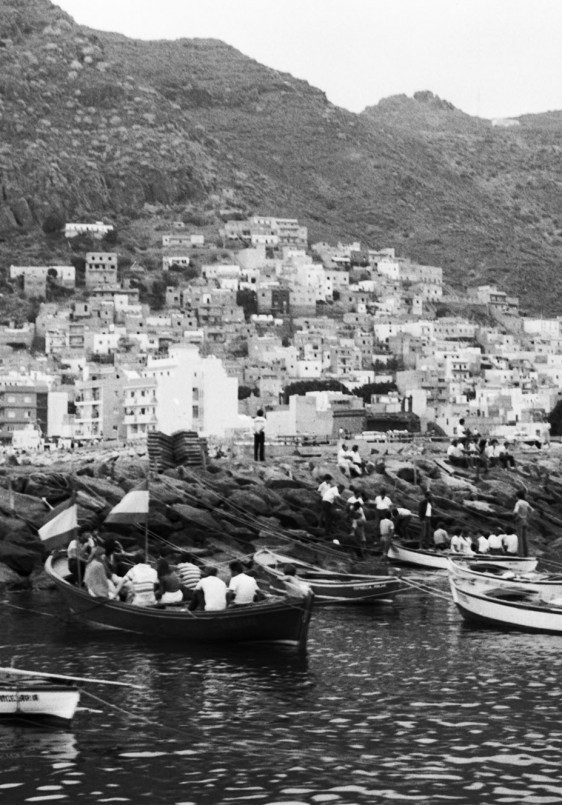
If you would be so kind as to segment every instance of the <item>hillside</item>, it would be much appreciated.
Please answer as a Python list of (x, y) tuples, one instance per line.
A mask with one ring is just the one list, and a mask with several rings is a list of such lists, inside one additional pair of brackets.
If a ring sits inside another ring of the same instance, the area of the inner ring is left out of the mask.
[[(462, 113), (428, 93), (390, 99), (358, 116), (330, 104), (323, 93), (304, 82), (256, 63), (224, 43), (213, 40), (140, 41), (84, 28), (47, 0), (0, 0), (0, 238), (0, 268), (22, 259), (44, 259), (51, 246), (41, 230), (46, 221), (105, 218), (116, 223), (122, 236), (139, 229), (150, 215), (180, 217), (190, 223), (218, 225), (221, 209), (294, 216), (309, 226), (311, 239), (358, 238), (371, 247), (396, 246), (399, 254), (445, 267), (447, 281), (455, 285), (494, 280), (520, 294), (531, 310), (557, 313), (562, 243), (559, 143), (562, 115), (524, 116), (516, 129), (502, 129)], [(54, 244), (53, 260), (64, 258), (64, 244)]]

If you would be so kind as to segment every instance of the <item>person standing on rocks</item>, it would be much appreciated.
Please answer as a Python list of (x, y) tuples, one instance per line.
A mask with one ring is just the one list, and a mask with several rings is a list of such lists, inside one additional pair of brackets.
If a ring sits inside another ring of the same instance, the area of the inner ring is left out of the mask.
[(526, 500), (526, 496), (525, 491), (521, 490), (517, 492), (517, 501), (515, 504), (513, 512), (515, 520), (516, 529), (518, 540), (518, 551), (520, 556), (528, 556), (527, 532), (529, 519), (533, 510), (531, 506)]
[(256, 416), (253, 421), (254, 441), (254, 461), (265, 461), (264, 449), (265, 447), (265, 431), (266, 421), (263, 409), (259, 409)]
[(420, 546), (423, 550), (432, 547), (433, 539), (433, 534), (432, 519), (434, 512), (431, 492), (427, 490), (424, 497), (419, 505), (418, 511), (418, 515), (421, 522), (420, 542)]

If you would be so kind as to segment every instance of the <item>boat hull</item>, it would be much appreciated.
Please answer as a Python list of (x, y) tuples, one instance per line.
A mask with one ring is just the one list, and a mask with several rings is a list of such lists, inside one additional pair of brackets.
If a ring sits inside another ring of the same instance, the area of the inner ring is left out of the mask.
[(52, 721), (69, 722), (73, 718), (80, 699), (80, 690), (75, 687), (56, 685), (13, 684), (8, 682), (0, 684), (0, 717), (40, 718)]
[(450, 558), (468, 563), (485, 560), (520, 573), (532, 572), (536, 568), (538, 561), (536, 557), (513, 557), (502, 555), (490, 557), (480, 555), (464, 556), (446, 551), (437, 551), (415, 548), (393, 541), (388, 549), (387, 558), (393, 562), (413, 565), (430, 569), (448, 569)]
[(264, 549), (254, 553), (254, 562), (260, 566), (274, 584), (281, 584), (281, 580), (285, 574), (283, 568), (287, 564), (293, 564), (298, 570), (298, 578), (310, 585), (315, 597), (315, 604), (345, 604), (358, 605), (389, 602), (402, 587), (401, 579), (391, 576), (382, 576), (339, 573), (335, 571), (327, 571), (294, 558), (268, 549)]
[(484, 590), (492, 588), (500, 588), (508, 590), (539, 592), (543, 600), (562, 599), (562, 577), (536, 573), (527, 575), (517, 574), (492, 561), (464, 563), (450, 558), (448, 568), (450, 576), (461, 580), (477, 590)]
[(528, 590), (512, 591), (511, 597), (501, 598), (506, 592), (504, 588), (494, 588), (484, 591), (479, 591), (465, 581), (458, 578), (450, 578), (450, 584), (454, 602), (465, 620), (473, 624), (498, 628), (557, 634), (562, 634), (562, 607), (554, 608), (543, 603), (537, 593)]
[(67, 565), (65, 557), (49, 557), (45, 566), (45, 570), (57, 587), (71, 613), (79, 619), (93, 625), (126, 631), (150, 637), (172, 639), (184, 644), (198, 643), (276, 642), (296, 646), (304, 650), (307, 641), (313, 596), (309, 596), (305, 599), (277, 598), (239, 607), (230, 607), (219, 612), (190, 611), (185, 607), (141, 607), (106, 599), (93, 598), (88, 592), (69, 583), (65, 579)]

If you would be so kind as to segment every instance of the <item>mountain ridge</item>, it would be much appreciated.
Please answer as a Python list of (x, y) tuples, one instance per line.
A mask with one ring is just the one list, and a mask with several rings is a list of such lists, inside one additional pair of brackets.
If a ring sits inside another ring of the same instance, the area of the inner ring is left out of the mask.
[(141, 41), (84, 27), (47, 0), (0, 0), (0, 236), (0, 256), (5, 266), (18, 261), (18, 248), (31, 258), (44, 252), (41, 229), (47, 219), (111, 218), (121, 231), (146, 220), (149, 207), (218, 226), (225, 207), (241, 215), (259, 213), (296, 217), (309, 227), (312, 240), (359, 239), (373, 248), (394, 245), (398, 252), (415, 260), (443, 266), (447, 282), (457, 286), (491, 281), (524, 298), (530, 310), (560, 311), (555, 292), (562, 290), (558, 267), (562, 258), (562, 202), (560, 195), (559, 139), (562, 132), (562, 112), (522, 117), (514, 128), (494, 128), (491, 122), (469, 116), (429, 92), (386, 99), (358, 115), (330, 104), (323, 92), (300, 79), (266, 67), (217, 39)]

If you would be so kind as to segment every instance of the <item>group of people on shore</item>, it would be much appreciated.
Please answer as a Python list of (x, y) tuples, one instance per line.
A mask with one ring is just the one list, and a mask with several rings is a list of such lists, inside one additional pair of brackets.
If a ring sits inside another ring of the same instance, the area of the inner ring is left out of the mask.
[[(344, 485), (336, 483), (331, 475), (325, 474), (317, 490), (321, 500), (320, 525), (328, 536), (332, 536), (336, 507), (345, 512), (349, 530), (358, 557), (364, 558), (367, 552), (366, 521), (367, 504), (373, 516), (373, 545), (378, 539), (381, 553), (385, 556), (394, 537), (404, 540), (409, 538), (409, 528), (414, 513), (406, 507), (394, 505), (385, 487), (380, 488), (373, 501), (367, 501), (365, 495), (353, 483), (349, 487), (349, 495), (344, 495)], [(427, 490), (419, 504), (417, 513), (419, 522), (418, 543), (421, 549), (449, 550), (459, 553), (504, 554), (524, 556), (528, 554), (527, 533), (529, 519), (533, 509), (526, 499), (525, 491), (520, 490), (512, 513), (515, 527), (497, 527), (490, 531), (470, 531), (465, 528), (453, 527), (450, 536), (436, 510), (431, 491)]]
[(344, 485), (336, 483), (330, 474), (325, 474), (317, 490), (321, 500), (320, 525), (328, 536), (332, 534), (335, 517), (335, 512), (338, 502), (345, 513), (349, 529), (349, 533), (353, 540), (356, 552), (360, 558), (364, 558), (367, 552), (367, 540), (365, 527), (367, 522), (366, 511), (367, 504), (373, 511), (375, 532), (380, 539), (381, 549), (385, 555), (393, 536), (405, 537), (408, 524), (414, 514), (405, 507), (395, 506), (384, 487), (380, 489), (373, 502), (368, 504), (365, 495), (353, 484), (349, 486), (349, 496), (343, 497)]
[(337, 465), (344, 476), (351, 478), (355, 478), (367, 474), (368, 468), (368, 464), (363, 459), (360, 453), (358, 445), (353, 445), (350, 449), (346, 443), (342, 443), (338, 450), (337, 457)]
[(462, 417), (456, 428), (456, 438), (452, 439), (447, 449), (447, 459), (450, 465), (483, 470), (486, 474), (490, 468), (500, 466), (505, 470), (515, 467), (515, 459), (511, 452), (509, 443), (505, 440), (501, 445), (498, 439), (483, 437), (477, 431), (473, 432), (466, 426), (465, 421)]

